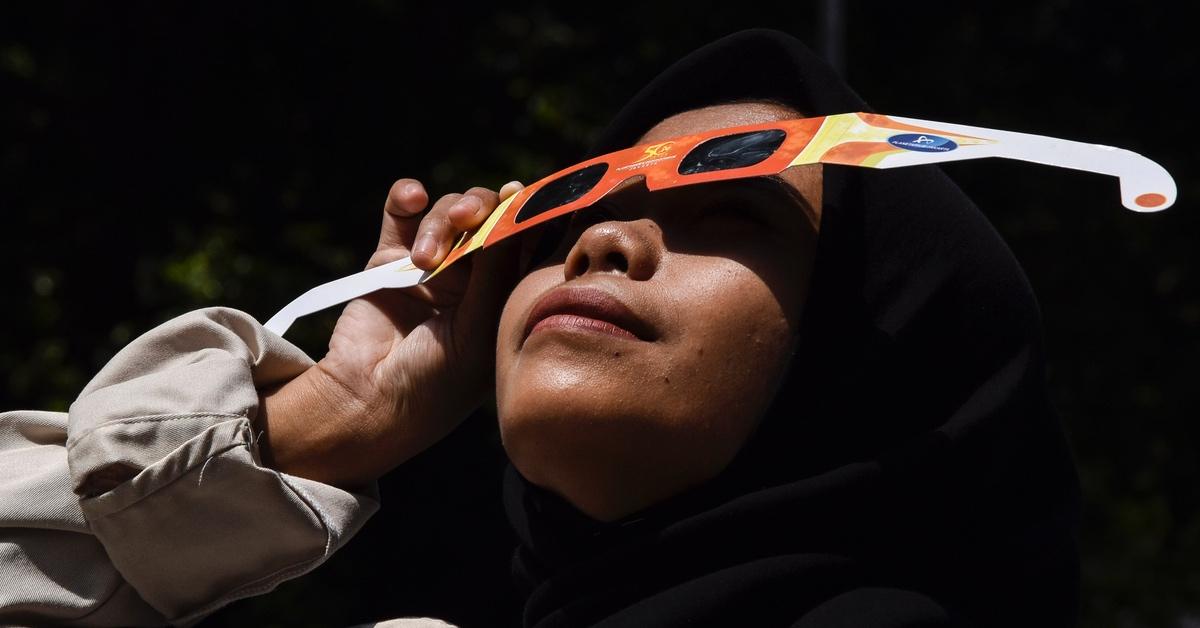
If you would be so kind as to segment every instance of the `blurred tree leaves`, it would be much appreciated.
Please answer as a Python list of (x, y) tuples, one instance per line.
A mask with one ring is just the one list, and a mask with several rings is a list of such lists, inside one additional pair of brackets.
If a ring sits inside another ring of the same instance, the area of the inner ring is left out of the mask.
[[(748, 26), (771, 26), (815, 42), (816, 4), (763, 8), (736, 3), (644, 4), (631, 8), (538, 2), (519, 9), (476, 7), (474, 13), (386, 0), (347, 3), (15, 4), (0, 9), (0, 281), (6, 303), (0, 357), (1, 407), (65, 409), (89, 378), (122, 346), (154, 325), (193, 308), (225, 304), (264, 318), (308, 287), (362, 268), (374, 247), (383, 197), (396, 177), (417, 177), (437, 194), (534, 178), (573, 163), (629, 95), (676, 58), (713, 38)], [(1057, 0), (994, 7), (848, 2), (848, 79), (878, 111), (1055, 135), (1131, 148), (1159, 161), (1178, 178), (1181, 204), (1162, 215), (1132, 215), (1116, 206), (1116, 181), (1025, 164), (952, 164), (946, 168), (988, 214), (1026, 268), (1042, 304), (1048, 338), (1052, 392), (1069, 430), (1085, 491), (1083, 626), (1195, 625), (1200, 615), (1200, 528), (1197, 367), (1200, 321), (1196, 207), (1189, 198), (1200, 182), (1189, 147), (1187, 83), (1200, 69), (1189, 21), (1169, 4), (1123, 5)], [(467, 625), (484, 625), (505, 613), (506, 541), (495, 473), (502, 461), (488, 417), (484, 415), (385, 481), (386, 509), (323, 568), (260, 598), (234, 604), (207, 625), (332, 625), (405, 614), (435, 615)], [(300, 322), (288, 336), (315, 357), (321, 355), (337, 310)]]

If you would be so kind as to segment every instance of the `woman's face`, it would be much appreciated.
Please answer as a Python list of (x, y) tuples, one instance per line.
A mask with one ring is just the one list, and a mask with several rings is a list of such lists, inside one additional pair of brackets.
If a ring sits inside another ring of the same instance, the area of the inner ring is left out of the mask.
[[(792, 352), (816, 242), (814, 226), (821, 207), (821, 172), (815, 166), (786, 170), (778, 180), (758, 178), (689, 186), (649, 193), (640, 181), (628, 182), (593, 207), (577, 212), (559, 253), (525, 277), (511, 294), (501, 317), (497, 347), (497, 402), (503, 443), (512, 462), (528, 480), (559, 494), (592, 518), (613, 521), (711, 479), (728, 464), (752, 432), (778, 386)], [(765, 103), (718, 105), (685, 112), (662, 121), (641, 138), (645, 142), (717, 128), (799, 117), (795, 111)]]

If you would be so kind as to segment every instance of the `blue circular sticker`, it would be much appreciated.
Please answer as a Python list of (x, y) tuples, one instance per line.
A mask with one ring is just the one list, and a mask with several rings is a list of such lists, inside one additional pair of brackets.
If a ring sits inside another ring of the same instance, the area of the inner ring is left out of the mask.
[(959, 146), (951, 139), (931, 134), (896, 134), (887, 139), (888, 143), (894, 146), (908, 150), (923, 152), (950, 152)]

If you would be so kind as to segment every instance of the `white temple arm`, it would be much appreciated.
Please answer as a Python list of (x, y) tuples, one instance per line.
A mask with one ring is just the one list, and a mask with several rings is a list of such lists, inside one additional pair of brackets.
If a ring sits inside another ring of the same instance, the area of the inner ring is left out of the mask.
[(415, 286), (425, 277), (426, 271), (414, 268), (409, 257), (385, 264), (314, 287), (291, 302), (268, 320), (263, 326), (269, 330), (282, 336), (297, 318), (356, 298), (383, 288), (399, 288)]
[(1165, 209), (1175, 203), (1177, 191), (1175, 182), (1166, 170), (1154, 161), (1134, 152), (1109, 146), (1085, 143), (1044, 136), (893, 116), (888, 118), (904, 123), (944, 130), (964, 135), (989, 139), (992, 143), (959, 145), (957, 149), (945, 152), (905, 152), (884, 157), (876, 167), (887, 168), (989, 157), (999, 157), (1111, 175), (1119, 178), (1122, 203), (1126, 208), (1140, 212), (1153, 212)]

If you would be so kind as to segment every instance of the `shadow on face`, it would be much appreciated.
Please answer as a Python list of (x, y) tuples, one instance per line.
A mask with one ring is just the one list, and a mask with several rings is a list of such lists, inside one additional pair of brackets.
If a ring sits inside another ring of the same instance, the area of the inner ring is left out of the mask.
[[(789, 169), (776, 178), (754, 178), (687, 186), (651, 193), (636, 182), (628, 182), (590, 208), (576, 213), (558, 254), (525, 277), (511, 294), (501, 318), (497, 344), (497, 399), (502, 439), (511, 461), (528, 480), (559, 494), (590, 517), (606, 521), (621, 518), (704, 482), (722, 471), (752, 432), (775, 393), (793, 351), (813, 257), (821, 202), (820, 166)], [(641, 139), (645, 142), (718, 128), (800, 117), (796, 111), (765, 102), (715, 105), (681, 113), (660, 122)]]

